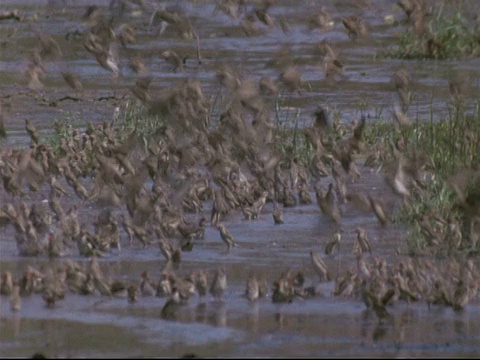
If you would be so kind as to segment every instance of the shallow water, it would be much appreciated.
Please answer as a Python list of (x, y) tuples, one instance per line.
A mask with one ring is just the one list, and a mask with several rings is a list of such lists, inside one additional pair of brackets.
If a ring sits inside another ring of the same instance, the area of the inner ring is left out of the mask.
[[(186, 274), (197, 268), (207, 269), (211, 277), (218, 263), (227, 265), (228, 287), (223, 303), (208, 297), (192, 300), (178, 311), (176, 321), (163, 320), (159, 315), (166, 299), (141, 297), (133, 306), (124, 298), (103, 299), (98, 294), (86, 297), (69, 294), (52, 309), (46, 309), (40, 295), (23, 298), (20, 313), (11, 313), (7, 297), (0, 297), (0, 357), (29, 356), (36, 352), (58, 357), (180, 356), (187, 354), (202, 356), (273, 356), (386, 356), (390, 357), (431, 356), (480, 356), (480, 301), (478, 297), (459, 313), (447, 308), (399, 302), (389, 309), (392, 318), (382, 323), (358, 301), (332, 297), (333, 282), (320, 285), (323, 296), (274, 305), (269, 297), (252, 304), (242, 296), (249, 271), (253, 269), (265, 275), (270, 286), (287, 267), (305, 272), (307, 285), (316, 284), (316, 276), (310, 264), (309, 251), (313, 249), (321, 252), (335, 228), (320, 212), (315, 204), (284, 209), (285, 225), (274, 226), (271, 216), (272, 205), (268, 204), (257, 221), (245, 221), (237, 211), (224, 222), (240, 245), (227, 254), (216, 228), (207, 227), (205, 240), (196, 244), (193, 251), (183, 253), (179, 273)], [(353, 2), (277, 1), (269, 12), (275, 16), (286, 16), (291, 30), (285, 35), (280, 28), (266, 29), (263, 36), (245, 37), (239, 26), (239, 20), (214, 11), (214, 1), (181, 1), (200, 37), (202, 65), (195, 60), (195, 41), (180, 41), (169, 27), (159, 37), (148, 24), (149, 14), (138, 13), (139, 8), (129, 3), (123, 20), (137, 25), (137, 44), (130, 47), (144, 54), (154, 90), (164, 89), (186, 78), (199, 78), (205, 94), (213, 100), (219, 92), (214, 73), (219, 62), (228, 63), (255, 79), (265, 75), (277, 77), (279, 72), (266, 64), (284, 43), (291, 46), (304, 78), (310, 85), (302, 94), (282, 92), (283, 107), (293, 107), (288, 116), (293, 116), (298, 108), (301, 123), (309, 124), (316, 106), (326, 106), (348, 124), (364, 111), (372, 122), (380, 117), (390, 119), (396, 95), (390, 76), (400, 67), (406, 67), (414, 76), (414, 98), (408, 114), (421, 120), (446, 118), (450, 98), (447, 82), (455, 75), (469, 74), (475, 90), (479, 89), (480, 59), (433, 61), (372, 59), (376, 51), (393, 43), (396, 35), (405, 29), (405, 15), (389, 1), (373, 0), (370, 8), (359, 9)], [(11, 41), (0, 50), (0, 98), (9, 137), (0, 144), (2, 148), (28, 145), (29, 139), (24, 129), (24, 119), (29, 119), (44, 134), (50, 133), (55, 119), (65, 120), (77, 127), (112, 119), (115, 109), (134, 97), (126, 87), (133, 85), (138, 76), (129, 69), (125, 54), (120, 53), (122, 76), (116, 80), (84, 50), (82, 40), (68, 42), (65, 33), (87, 29), (80, 19), (90, 1), (48, 1), (49, 6), (30, 1), (2, 1), (3, 9), (17, 9), (28, 18), (36, 15), (35, 21), (1, 22), (0, 33), (2, 41), (11, 30), (18, 29)], [(373, 255), (385, 258), (394, 265), (405, 251), (406, 229), (397, 223), (383, 229), (372, 214), (365, 214), (346, 204), (342, 218), (342, 240), (340, 255), (324, 258), (333, 275), (355, 266), (352, 250), (357, 225), (365, 228), (375, 249)], [(125, 237), (122, 252), (99, 260), (102, 268), (110, 279), (137, 280), (145, 269), (156, 279), (166, 264), (157, 247), (128, 247)], [(32, 27), (55, 37), (62, 48), (63, 59), (48, 63), (44, 90), (35, 92), (27, 89), (24, 76), (29, 50), (36, 41)], [(12, 227), (0, 230), (0, 270), (11, 270), (18, 276), (28, 264), (40, 268), (50, 263), (46, 256), (35, 259), (18, 257)], [(345, 65), (345, 77), (332, 84), (327, 83), (322, 68), (322, 57), (315, 53), (314, 46), (323, 39), (329, 40), (340, 52)], [(382, 176), (361, 166), (362, 180), (348, 186), (353, 191), (369, 191), (382, 195), (392, 211), (400, 207), (400, 200), (392, 195)], [(370, 36), (356, 41), (349, 39), (340, 19), (359, 11), (369, 23)], [(335, 25), (331, 31), (307, 30), (305, 18), (322, 4), (333, 14)], [(189, 57), (184, 70), (177, 72), (157, 54), (166, 49), (183, 50)], [(81, 77), (85, 90), (80, 96), (67, 88), (60, 73), (66, 69)], [(92, 223), (100, 208), (96, 204), (82, 203), (80, 209), (81, 222)], [(28, 201), (41, 201), (49, 195), (45, 186)], [(400, 24), (385, 26), (384, 15), (395, 15)], [(1, 188), (0, 202), (13, 201)], [(64, 205), (67, 210), (76, 199), (73, 194)], [(66, 96), (79, 97), (81, 101), (59, 100)], [(75, 251), (68, 258), (84, 262)], [(108, 1), (96, 1), (99, 6), (108, 7)], [(210, 203), (206, 203), (205, 215), (209, 217)], [(466, 6), (475, 7), (474, 1), (465, 1)]]

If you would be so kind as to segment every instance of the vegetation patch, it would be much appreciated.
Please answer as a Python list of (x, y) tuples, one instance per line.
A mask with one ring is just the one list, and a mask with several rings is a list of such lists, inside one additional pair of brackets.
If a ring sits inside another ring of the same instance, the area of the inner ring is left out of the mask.
[(480, 20), (471, 19), (466, 11), (459, 5), (453, 14), (448, 14), (445, 10), (445, 2), (438, 2), (430, 15), (426, 14), (422, 14), (415, 16), (411, 15), (409, 18), (411, 25), (403, 32), (398, 36), (398, 44), (381, 51), (377, 53), (377, 56), (390, 58), (411, 59), (444, 59), (453, 58), (476, 57), (480, 56)]

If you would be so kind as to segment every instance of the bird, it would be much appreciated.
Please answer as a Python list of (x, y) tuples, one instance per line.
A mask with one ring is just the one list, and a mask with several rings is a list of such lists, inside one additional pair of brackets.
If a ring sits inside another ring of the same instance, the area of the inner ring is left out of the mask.
[(2, 274), (0, 286), (0, 295), (9, 296), (12, 294), (13, 286), (14, 286), (12, 273), (10, 271), (6, 271), (2, 273)]
[(308, 192), (308, 187), (306, 183), (302, 182), (300, 182), (297, 187), (298, 189), (298, 193), (299, 203), (302, 205), (307, 205), (312, 203), (312, 199), (309, 190)]
[(283, 205), (285, 208), (288, 207), (293, 207), (297, 205), (297, 200), (294, 193), (290, 187), (286, 184), (284, 184), (283, 187)]
[(181, 72), (182, 71), (184, 66), (186, 63), (187, 57), (181, 58), (175, 51), (171, 50), (165, 50), (160, 53), (160, 56), (164, 58), (167, 62), (174, 66), (173, 67), (173, 72), (176, 72), (179, 68)]
[(238, 246), (238, 244), (234, 241), (233, 237), (226, 227), (223, 223), (221, 223), (217, 225), (217, 229), (220, 231), (220, 235), (222, 239), (226, 244), (228, 247), (228, 251), (230, 251), (232, 247)]
[(214, 276), (209, 292), (215, 299), (220, 300), (223, 298), (224, 293), (227, 286), (227, 278), (226, 271), (224, 266), (219, 266), (216, 270)]
[(390, 221), (389, 217), (386, 214), (386, 210), (384, 205), (382, 199), (378, 199), (373, 197), (372, 195), (368, 194), (368, 197), (371, 208), (381, 225), (383, 227), (387, 226)]
[(141, 275), (140, 291), (141, 291), (142, 296), (147, 297), (154, 296), (156, 293), (156, 288), (154, 285), (152, 280), (151, 280), (147, 271), (143, 271)]
[(360, 16), (354, 15), (353, 15), (343, 18), (342, 17), (342, 22), (348, 32), (348, 36), (352, 39), (356, 39), (359, 36), (363, 36), (367, 35), (367, 28), (364, 21), (363, 20)]
[(318, 252), (312, 250), (311, 252), (310, 250), (310, 257), (315, 271), (319, 277), (321, 281), (325, 281), (323, 280), (330, 281), (331, 280), (327, 267), (325, 263)]
[(287, 90), (293, 93), (295, 91), (302, 92), (302, 89), (305, 82), (302, 77), (302, 74), (298, 68), (293, 66), (290, 66), (283, 71), (280, 75), (279, 80), (286, 86)]
[(251, 272), (248, 277), (247, 282), (245, 294), (248, 300), (253, 302), (259, 298), (259, 283), (255, 273)]
[(393, 178), (386, 176), (385, 179), (387, 183), (391, 188), (394, 193), (400, 196), (405, 200), (410, 198), (411, 194), (409, 186), (411, 179), (409, 175), (406, 171), (406, 167), (408, 166), (408, 160), (401, 154), (399, 154), (399, 158), (397, 160), (397, 165), (395, 174)]
[(325, 250), (325, 254), (328, 255), (332, 255), (335, 248), (337, 248), (339, 252), (341, 238), (341, 234), (340, 230), (338, 230), (334, 232), (334, 233), (331, 240), (326, 244)]
[(205, 226), (207, 222), (207, 220), (203, 217), (199, 219), (198, 225), (186, 223), (185, 221), (181, 221), (180, 226), (179, 224), (178, 229), (182, 237), (190, 239), (204, 239), (205, 233)]
[(328, 217), (336, 223), (339, 224), (341, 220), (341, 216), (340, 211), (335, 201), (335, 196), (333, 192), (333, 187), (334, 187), (333, 183), (330, 183), (327, 191), (324, 194), (319, 188), (315, 188), (316, 192), (316, 196), (318, 205), (322, 213)]
[(401, 128), (409, 127), (411, 125), (411, 121), (403, 110), (396, 104), (394, 108), (393, 114), (396, 121), (396, 124)]
[(131, 304), (136, 303), (138, 300), (138, 290), (137, 286), (132, 284), (133, 285), (128, 286), (127, 291), (128, 302)]
[(96, 59), (99, 65), (103, 68), (112, 72), (114, 78), (118, 78), (120, 74), (120, 70), (118, 64), (118, 62), (114, 53), (113, 48), (109, 48), (108, 50), (104, 50), (96, 54)]
[(354, 243), (354, 248), (353, 252), (355, 256), (356, 255), (362, 254), (367, 252), (371, 253), (372, 251), (371, 245), (366, 233), (365, 229), (361, 227), (356, 227), (358, 228), (354, 231), (358, 234)]
[(49, 257), (52, 258), (61, 257), (65, 256), (65, 252), (63, 250), (63, 243), (60, 238), (59, 240), (58, 234), (57, 237), (53, 232), (49, 232), (47, 236), (48, 240), (47, 252)]
[(70, 72), (61, 72), (62, 77), (69, 87), (78, 92), (82, 92), (83, 90), (83, 85), (79, 78), (74, 74)]
[(181, 260), (181, 250), (178, 244), (173, 244), (168, 240), (164, 238), (159, 240), (159, 247), (161, 251), (161, 252), (167, 261), (168, 262), (172, 261), (174, 263), (179, 263)]
[(170, 296), (172, 293), (172, 284), (170, 280), (171, 279), (170, 274), (166, 271), (165, 271), (161, 273), (159, 281), (157, 285), (156, 292), (156, 296), (159, 297), (163, 297)]
[(322, 9), (318, 12), (310, 16), (308, 20), (308, 28), (311, 30), (318, 28), (322, 31), (326, 31), (333, 27), (334, 23), (332, 20), (332, 16), (326, 11), (324, 7), (322, 7)]
[(208, 282), (207, 271), (205, 270), (198, 270), (193, 272), (192, 276), (197, 292), (201, 298), (202, 297), (205, 296), (207, 292), (208, 288)]
[(267, 197), (268, 197), (269, 193), (268, 191), (263, 191), (261, 195), (252, 205), (252, 207), (255, 211), (255, 218), (259, 217), (258, 216), (262, 211), (265, 205)]
[(283, 214), (277, 202), (275, 200), (274, 203), (274, 207), (272, 213), (273, 218), (275, 226), (276, 225), (282, 224), (284, 223)]
[(287, 274), (282, 274), (281, 278), (273, 283), (272, 294), (272, 302), (277, 303), (292, 302), (295, 296), (295, 292), (292, 280), (288, 275), (288, 271)]
[(259, 87), (261, 95), (269, 95), (276, 96), (279, 92), (278, 84), (275, 80), (275, 79), (268, 77), (264, 76), (260, 79), (259, 83)]
[(51, 197), (55, 195), (67, 195), (68, 193), (58, 181), (54, 175), (53, 174), (50, 178), (51, 194), (50, 192)]

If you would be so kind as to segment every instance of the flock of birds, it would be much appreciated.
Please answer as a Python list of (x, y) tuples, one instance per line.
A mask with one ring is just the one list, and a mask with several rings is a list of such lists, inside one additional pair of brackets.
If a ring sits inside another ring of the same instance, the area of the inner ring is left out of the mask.
[[(283, 225), (283, 209), (317, 202), (320, 212), (335, 229), (325, 248), (325, 256), (334, 256), (341, 241), (342, 215), (347, 204), (376, 216), (380, 225), (386, 228), (393, 220), (380, 197), (371, 193), (349, 191), (349, 184), (362, 180), (356, 160), (359, 154), (366, 158), (365, 165), (385, 172), (385, 182), (405, 207), (420, 199), (428, 178), (426, 155), (413, 151), (401, 136), (402, 127), (411, 126), (405, 110), (410, 100), (411, 76), (403, 67), (392, 76), (402, 106), (394, 108), (398, 141), (388, 148), (381, 145), (371, 148), (363, 140), (367, 119), (363, 116), (350, 127), (329, 121), (327, 111), (321, 107), (315, 112), (312, 125), (299, 130), (302, 139), (312, 151), (308, 159), (282, 154), (275, 146), (279, 136), (272, 119), (274, 100), (282, 87), (288, 91), (301, 93), (306, 85), (288, 47), (282, 48), (271, 63), (279, 72), (278, 79), (263, 77), (258, 81), (246, 78), (228, 64), (220, 64), (216, 72), (218, 83), (228, 94), (228, 105), (216, 124), (212, 122), (209, 104), (198, 80), (188, 79), (159, 93), (149, 87), (152, 81), (140, 56), (128, 47), (136, 42), (134, 26), (118, 21), (132, 1), (111, 1), (111, 17), (106, 17), (104, 8), (89, 6), (83, 17), (89, 28), (83, 36), (85, 49), (116, 78), (121, 74), (115, 49), (119, 46), (128, 54), (132, 69), (140, 76), (129, 89), (150, 114), (161, 117), (164, 122), (145, 144), (134, 130), (128, 133), (110, 121), (97, 126), (89, 123), (84, 130), (72, 129), (61, 123), (55, 124), (59, 144), (46, 141), (30, 121), (25, 119), (25, 129), (31, 139), (30, 148), (5, 150), (0, 153), (0, 169), (5, 201), (0, 210), (0, 228), (13, 228), (19, 255), (27, 257), (45, 256), (66, 259), (42, 270), (29, 266), (19, 278), (6, 270), (1, 276), (0, 295), (10, 296), (12, 310), (20, 310), (20, 298), (39, 292), (49, 308), (69, 292), (85, 295), (125, 296), (131, 304), (139, 301), (139, 296), (168, 297), (161, 314), (167, 318), (195, 295), (202, 297), (208, 294), (221, 301), (227, 286), (227, 267), (217, 267), (209, 286), (207, 271), (200, 269), (182, 277), (171, 267), (181, 262), (183, 252), (190, 251), (204, 238), (206, 225), (216, 227), (229, 252), (241, 245), (228, 229), (225, 220), (241, 213), (247, 221), (254, 221), (266, 212), (266, 203), (273, 203), (272, 217), (275, 224)], [(356, 259), (356, 268), (334, 277), (318, 251), (310, 251), (312, 266), (320, 282), (335, 281), (333, 295), (360, 299), (382, 319), (388, 317), (387, 307), (399, 300), (421, 301), (460, 309), (477, 297), (480, 275), (471, 259), (452, 259), (438, 264), (422, 259), (404, 259), (393, 265), (381, 258), (371, 256), (372, 245), (364, 228), (360, 226), (357, 230), (352, 252)], [(120, 252), (123, 246), (137, 247), (137, 242), (144, 248), (158, 245), (167, 265), (156, 281), (145, 271), (138, 281), (109, 280), (103, 273), (97, 258)], [(462, 249), (478, 246), (480, 215), (477, 210), (468, 210), (472, 230), (469, 237), (462, 235), (460, 219), (432, 214), (435, 224), (424, 218), (417, 220), (424, 235), (432, 245), (452, 249)], [(288, 32), (288, 24), (284, 18), (275, 19), (268, 14), (275, 1), (264, 1), (263, 6), (249, 9), (244, 1), (224, 0), (218, 3), (216, 10), (238, 20), (246, 36), (254, 36), (266, 28), (277, 26)], [(197, 58), (201, 61), (198, 37), (188, 17), (177, 9), (157, 8), (153, 12), (143, 0), (134, 4), (150, 15), (149, 23), (161, 33), (170, 25), (183, 39), (197, 39)], [(26, 74), (29, 88), (42, 89), (46, 68), (44, 62), (62, 57), (62, 49), (51, 36), (38, 32), (38, 44), (33, 50)], [(270, 293), (273, 303), (322, 295), (317, 285), (306, 287), (304, 271), (285, 270), (273, 284)], [(317, 46), (324, 59), (325, 77), (333, 81), (343, 74), (343, 64), (332, 44), (324, 41)], [(252, 271), (248, 275), (245, 296), (250, 302), (269, 295), (269, 284), (263, 276)], [(421, 25), (427, 10), (420, 0), (398, 1), (419, 32), (428, 31)], [(368, 29), (359, 15), (341, 19), (351, 39), (367, 35)], [(323, 9), (309, 19), (309, 28), (327, 30), (333, 18)], [(178, 71), (182, 71), (186, 61), (172, 49), (160, 53)], [(61, 72), (66, 83), (79, 94), (83, 91), (82, 81), (71, 72)], [(80, 220), (91, 209), (99, 209), (93, 222)], [(47, 199), (29, 204), (28, 197), (44, 193)], [(204, 218), (205, 204), (211, 204), (211, 219)], [(87, 262), (71, 260), (77, 255), (91, 259)]]

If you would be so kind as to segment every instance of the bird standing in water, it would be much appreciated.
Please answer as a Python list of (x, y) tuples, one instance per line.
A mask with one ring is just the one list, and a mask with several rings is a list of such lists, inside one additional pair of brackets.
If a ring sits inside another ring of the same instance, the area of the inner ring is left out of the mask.
[(221, 300), (223, 297), (224, 292), (227, 286), (227, 278), (225, 269), (223, 266), (219, 266), (221, 267), (218, 267), (215, 273), (213, 281), (210, 288), (210, 294), (214, 296), (216, 300)]
[(325, 254), (328, 255), (332, 255), (336, 247), (339, 250), (341, 238), (341, 233), (338, 229), (333, 235), (332, 238), (327, 244), (325, 248)]
[(280, 208), (279, 207), (278, 203), (274, 202), (274, 208), (272, 214), (274, 221), (275, 225), (282, 224), (284, 223), (283, 214)]
[(239, 245), (234, 241), (233, 237), (226, 227), (223, 223), (219, 224), (218, 224), (217, 228), (220, 232), (220, 235), (223, 241), (227, 244), (228, 248), (228, 251), (230, 251), (232, 247), (237, 246)]
[(311, 260), (315, 271), (319, 277), (321, 282), (325, 280), (329, 281), (331, 280), (327, 267), (325, 263), (321, 257), (320, 254), (314, 251), (311, 251), (310, 254)]

